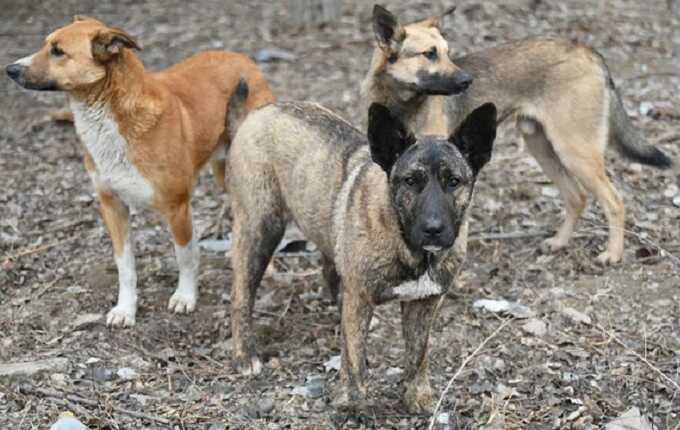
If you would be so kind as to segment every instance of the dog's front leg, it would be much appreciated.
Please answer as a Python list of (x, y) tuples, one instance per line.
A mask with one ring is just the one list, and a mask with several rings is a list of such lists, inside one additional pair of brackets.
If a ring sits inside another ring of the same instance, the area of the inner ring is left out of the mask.
[(129, 231), (129, 211), (127, 206), (111, 192), (99, 190), (97, 192), (100, 205), (100, 212), (112, 242), (118, 274), (119, 287), (117, 305), (107, 313), (107, 325), (111, 326), (130, 327), (135, 325), (137, 298), (137, 277), (135, 265), (134, 248)]
[(342, 338), (342, 354), (340, 376), (341, 386), (334, 402), (335, 406), (341, 408), (353, 408), (359, 406), (366, 398), (367, 391), (365, 383), (366, 365), (366, 343), (369, 327), (373, 312), (373, 305), (369, 302), (367, 293), (359, 288), (358, 283), (349, 280), (346, 284), (343, 293), (341, 322)]
[(442, 295), (415, 301), (401, 302), (403, 335), (405, 342), (404, 402), (410, 412), (415, 413), (431, 412), (433, 408), (433, 394), (429, 378), (428, 344), (430, 332), (442, 301)]
[(187, 313), (194, 310), (198, 297), (198, 279), (200, 260), (200, 251), (193, 234), (192, 217), (190, 201), (188, 200), (168, 209), (166, 215), (174, 243), (176, 257), (179, 268), (179, 280), (177, 289), (170, 299), (168, 308), (176, 313)]

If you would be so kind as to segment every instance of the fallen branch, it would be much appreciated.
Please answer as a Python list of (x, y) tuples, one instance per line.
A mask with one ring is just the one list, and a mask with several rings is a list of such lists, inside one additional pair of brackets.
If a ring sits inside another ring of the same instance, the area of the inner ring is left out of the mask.
[(433, 412), (428, 429), (428, 430), (432, 430), (434, 427), (438, 412), (445, 396), (449, 390), (452, 384), (466, 366), (470, 360), (480, 352), (489, 341), (493, 338), (515, 318), (510, 317), (504, 320), (500, 326), (490, 335), (469, 355), (465, 358), (456, 372), (449, 380), (438, 401)]
[(547, 231), (529, 231), (527, 232), (518, 232), (500, 233), (478, 234), (473, 234), (469, 236), (469, 241), (501, 240), (508, 240), (529, 238), (536, 237), (548, 237), (551, 233)]
[(9, 254), (2, 257), (1, 261), (14, 260), (24, 256), (33, 254), (45, 251), (56, 246), (76, 240), (80, 238), (79, 236), (74, 236), (67, 239), (28, 249), (19, 252), (15, 254)]
[[(56, 391), (25, 385), (21, 387), (21, 392), (28, 394), (38, 394), (51, 399), (57, 402), (69, 404), (72, 403), (96, 407), (100, 406), (100, 401), (86, 399), (76, 395), (63, 393)], [(164, 418), (140, 412), (130, 410), (111, 405), (113, 411), (134, 417), (167, 425), (169, 425), (170, 421)]]
[(614, 334), (608, 331), (602, 327), (598, 325), (598, 327), (602, 332), (604, 334), (624, 348), (625, 350), (633, 355), (648, 366), (652, 370), (673, 386), (680, 393), (680, 385), (676, 382), (670, 378), (659, 369), (650, 362), (643, 356), (634, 350), (630, 348)]
[(667, 72), (663, 71), (665, 72), (657, 72), (645, 73), (636, 75), (626, 78), (623, 79), (626, 81), (631, 81), (649, 78), (652, 77), (680, 77), (680, 74), (673, 72)]

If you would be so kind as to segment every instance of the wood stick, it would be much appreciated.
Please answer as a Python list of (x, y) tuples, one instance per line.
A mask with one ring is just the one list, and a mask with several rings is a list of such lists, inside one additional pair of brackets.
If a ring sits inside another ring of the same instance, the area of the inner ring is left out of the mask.
[(469, 361), (481, 351), (488, 342), (492, 339), (515, 318), (511, 317), (504, 320), (500, 326), (490, 335), (486, 338), (483, 341), (472, 353), (465, 358), (456, 372), (449, 380), (438, 401), (432, 415), (428, 429), (429, 430), (433, 429), (436, 421), (437, 415), (443, 401), (445, 395), (446, 395), (455, 379), (458, 377)]
[[(74, 403), (96, 407), (100, 406), (100, 401), (86, 399), (76, 395), (63, 393), (47, 389), (29, 386), (23, 386), (21, 389), (22, 392), (30, 394), (39, 394), (45, 397), (52, 399), (57, 402), (67, 403), (65, 404)], [(148, 420), (167, 425), (171, 423), (170, 421), (164, 418), (140, 412), (130, 410), (116, 406), (111, 405), (111, 409), (116, 412), (134, 417)]]

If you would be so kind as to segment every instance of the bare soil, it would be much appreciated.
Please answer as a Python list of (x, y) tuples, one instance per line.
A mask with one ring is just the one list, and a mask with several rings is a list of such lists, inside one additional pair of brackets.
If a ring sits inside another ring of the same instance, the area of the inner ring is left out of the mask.
[[(167, 231), (155, 214), (143, 212), (133, 218), (141, 300), (135, 329), (109, 330), (101, 319), (116, 300), (116, 274), (110, 244), (99, 216), (73, 127), (47, 120), (48, 112), (67, 107), (64, 94), (26, 91), (0, 76), (0, 342), (0, 362), (13, 363), (65, 357), (66, 365), (33, 376), (0, 379), (0, 428), (46, 428), (63, 410), (71, 410), (91, 428), (116, 429), (150, 428), (225, 429), (426, 428), (430, 417), (407, 415), (400, 401), (399, 371), (403, 350), (397, 305), (380, 307), (369, 340), (370, 395), (375, 405), (364, 413), (347, 415), (330, 406), (338, 372), (323, 365), (340, 351), (338, 310), (324, 298), (317, 254), (311, 253), (279, 254), (256, 302), (258, 344), (266, 368), (260, 377), (241, 377), (231, 369), (228, 306), (232, 272), (222, 253), (205, 251), (200, 281), (201, 297), (195, 314), (174, 316), (165, 309), (178, 277)], [(442, 411), (449, 414), (450, 429), (599, 429), (634, 406), (658, 429), (680, 429), (680, 208), (679, 173), (636, 166), (612, 153), (608, 169), (626, 203), (626, 250), (623, 263), (603, 270), (592, 262), (607, 240), (603, 212), (593, 203), (578, 226), (578, 236), (567, 250), (550, 256), (540, 253), (541, 233), (549, 233), (561, 222), (561, 203), (554, 189), (508, 127), (499, 137), (496, 151), (479, 184), (472, 224), (474, 236), (461, 282), (445, 302), (431, 342), (432, 385), (439, 393), (467, 356), (507, 318), (472, 306), (477, 299), (518, 301), (535, 313), (534, 319), (515, 318), (465, 366), (444, 398)], [(264, 48), (286, 49), (298, 56), (296, 60), (260, 64), (280, 99), (319, 101), (363, 128), (364, 111), (359, 106), (359, 84), (368, 67), (372, 46), (369, 2), (345, 0), (342, 20), (324, 27), (302, 30), (285, 27), (286, 2), (185, 1), (0, 0), (0, 65), (37, 51), (44, 36), (79, 14), (92, 15), (137, 35), (145, 49), (139, 54), (149, 68), (163, 68), (199, 50), (221, 48), (253, 54)], [(453, 53), (463, 53), (536, 34), (557, 34), (595, 46), (606, 58), (633, 120), (648, 140), (678, 160), (680, 152), (680, 62), (680, 15), (660, 0), (641, 2), (625, 0), (551, 2), (538, 0), (460, 1), (457, 13), (445, 26)], [(193, 201), (198, 230), (204, 238), (215, 238), (214, 224), (222, 199), (207, 173), (200, 178)], [(383, 2), (400, 16), (414, 19), (442, 11), (440, 2), (395, 0)], [(322, 389), (314, 399), (292, 393), (311, 376), (321, 376)], [(517, 239), (488, 237), (500, 233), (529, 233)], [(96, 314), (90, 322), (79, 320), (84, 314)], [(547, 332), (536, 334), (541, 321)]]

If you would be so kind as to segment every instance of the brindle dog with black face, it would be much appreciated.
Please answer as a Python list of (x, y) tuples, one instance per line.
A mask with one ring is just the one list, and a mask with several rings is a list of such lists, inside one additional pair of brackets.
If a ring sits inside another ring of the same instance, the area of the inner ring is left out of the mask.
[(234, 220), (234, 246), (232, 257), (234, 280), (232, 287), (231, 310), (234, 360), (241, 372), (248, 374), (261, 372), (261, 364), (256, 354), (252, 334), (252, 307), (263, 273), (289, 221), (294, 221), (323, 254), (325, 280), (332, 284), (342, 283), (342, 349), (341, 386), (335, 404), (341, 407), (354, 407), (366, 397), (366, 339), (374, 307), (389, 300), (401, 300), (405, 345), (405, 402), (410, 412), (430, 411), (432, 404), (427, 351), (429, 333), (445, 292), (450, 288), (465, 258), (466, 236), (458, 233), (466, 218), (477, 175), (490, 156), (496, 128), (496, 111), (494, 105), (486, 104), (473, 111), (450, 137), (423, 136), (417, 139), (385, 106), (371, 105), (368, 139), (344, 120), (318, 105), (307, 103), (277, 103), (252, 112), (238, 129), (229, 153)]

